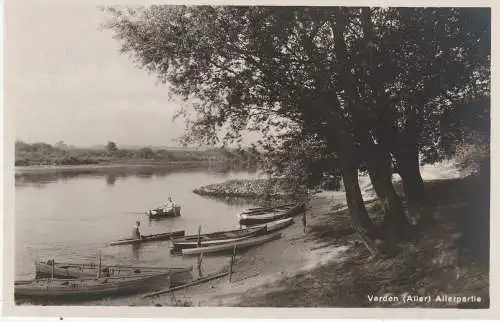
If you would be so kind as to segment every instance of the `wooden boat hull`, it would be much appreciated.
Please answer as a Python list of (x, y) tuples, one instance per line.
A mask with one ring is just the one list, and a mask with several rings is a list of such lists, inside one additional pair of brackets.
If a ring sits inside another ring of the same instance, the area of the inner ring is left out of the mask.
[(146, 235), (139, 239), (128, 238), (111, 242), (109, 245), (115, 246), (116, 245), (135, 244), (139, 244), (156, 241), (168, 240), (172, 238), (184, 236), (186, 231), (182, 230), (181, 231), (177, 231), (166, 233), (150, 235)]
[(227, 252), (232, 251), (235, 244), (237, 251), (245, 249), (262, 244), (266, 242), (281, 238), (281, 233), (277, 233), (249, 238), (240, 241), (234, 242), (229, 242), (224, 244), (204, 247), (200, 247), (187, 249), (183, 249), (182, 252), (183, 255), (197, 255), (201, 253), (205, 254), (212, 253), (216, 253)]
[(286, 204), (283, 204), (275, 206), (265, 207), (261, 207), (249, 208), (241, 212), (241, 214), (256, 214), (263, 213), (275, 210), (289, 209), (297, 205), (296, 203), (290, 203)]
[(172, 252), (178, 252), (182, 249), (189, 248), (194, 248), (198, 247), (198, 238), (200, 239), (200, 243), (202, 247), (210, 246), (215, 245), (242, 240), (242, 239), (256, 236), (267, 233), (266, 227), (251, 227), (249, 228), (229, 231), (225, 231), (199, 235), (194, 235), (186, 236), (182, 238), (172, 239), (173, 248), (172, 246)]
[(268, 233), (277, 231), (282, 229), (294, 223), (294, 219), (292, 218), (283, 218), (285, 219), (281, 219), (267, 223), (258, 225), (256, 226), (251, 226), (254, 227), (266, 227)]
[(242, 225), (255, 225), (286, 218), (293, 216), (305, 210), (305, 204), (296, 204), (291, 207), (287, 207), (280, 209), (275, 210), (277, 211), (271, 211), (260, 213), (242, 213), (238, 216), (240, 217), (239, 223)]
[(244, 215), (240, 218), (239, 223), (242, 225), (253, 225), (265, 223), (274, 221), (282, 219), (286, 217), (286, 213), (281, 213), (278, 212), (274, 213), (269, 213), (260, 215), (250, 216), (247, 217)]
[(15, 282), (14, 294), (16, 298), (30, 298), (42, 300), (51, 299), (59, 299), (63, 300), (74, 299), (102, 298), (110, 296), (127, 295), (156, 290), (170, 285), (170, 273), (125, 277), (106, 277), (102, 278), (66, 280), (56, 279), (42, 279), (31, 281)]
[[(113, 265), (105, 265), (101, 267), (101, 277), (133, 276), (148, 275), (170, 272), (171, 276), (171, 284), (175, 286), (192, 279), (192, 267), (141, 267)], [(63, 279), (93, 278), (97, 277), (98, 265), (94, 263), (79, 264), (75, 263), (54, 263), (54, 278)], [(38, 262), (35, 265), (37, 279), (50, 278), (52, 275), (52, 265), (48, 263)]]
[(179, 217), (181, 213), (181, 207), (176, 205), (173, 209), (173, 210), (165, 212), (161, 209), (152, 209), (147, 211), (146, 213), (149, 217), (150, 219), (163, 218), (170, 218)]

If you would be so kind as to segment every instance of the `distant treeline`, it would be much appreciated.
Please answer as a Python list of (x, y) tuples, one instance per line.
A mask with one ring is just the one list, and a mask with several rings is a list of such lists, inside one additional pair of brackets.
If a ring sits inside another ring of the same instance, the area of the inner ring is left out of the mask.
[(133, 149), (121, 149), (113, 142), (108, 142), (105, 148), (78, 148), (66, 145), (62, 142), (52, 145), (45, 143), (35, 143), (31, 144), (20, 141), (16, 141), (15, 146), (15, 166), (22, 166), (45, 165), (74, 165), (97, 164), (124, 163), (149, 163), (192, 162), (221, 163), (250, 166), (256, 166), (259, 162), (261, 155), (255, 148), (245, 149), (239, 149), (219, 148), (199, 150), (187, 150), (177, 149), (173, 150), (165, 149), (155, 149), (148, 147)]

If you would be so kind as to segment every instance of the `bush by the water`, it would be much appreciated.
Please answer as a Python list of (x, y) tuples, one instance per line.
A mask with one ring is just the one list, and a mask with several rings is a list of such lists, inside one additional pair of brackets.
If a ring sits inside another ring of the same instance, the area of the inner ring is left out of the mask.
[(250, 198), (263, 197), (275, 197), (284, 196), (285, 194), (283, 189), (281, 180), (277, 179), (257, 179), (255, 180), (231, 180), (221, 183), (204, 186), (194, 190), (193, 192), (202, 195), (218, 197), (246, 197)]

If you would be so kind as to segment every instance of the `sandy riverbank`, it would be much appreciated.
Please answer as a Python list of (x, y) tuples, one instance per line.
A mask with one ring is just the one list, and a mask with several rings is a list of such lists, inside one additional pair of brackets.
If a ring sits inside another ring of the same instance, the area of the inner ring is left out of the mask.
[[(243, 306), (266, 307), (460, 307), (484, 308), (489, 306), (489, 212), (485, 188), (473, 177), (462, 179), (452, 165), (425, 167), (422, 172), (430, 197), (430, 209), (435, 215), (435, 223), (425, 229), (415, 243), (402, 245), (400, 253), (393, 259), (372, 259), (353, 231), (345, 204), (345, 198), (342, 192), (324, 192), (316, 195), (309, 204), (307, 229), (305, 233), (299, 217), (292, 226), (283, 230), (281, 239), (259, 246), (237, 257), (231, 283), (226, 277), (171, 293), (144, 299), (138, 296), (92, 302), (85, 305), (174, 306)], [(371, 303), (368, 296), (380, 296), (389, 294), (401, 298), (408, 295), (433, 296), (433, 302), (428, 304), (399, 302), (381, 303)], [(453, 296), (475, 296), (483, 301), (474, 303), (437, 302), (435, 297), (444, 295)], [(366, 200), (373, 199), (373, 191), (366, 177), (359, 182)], [(375, 202), (366, 202), (371, 215), (380, 215)], [(229, 261), (229, 257), (221, 257), (221, 260)]]

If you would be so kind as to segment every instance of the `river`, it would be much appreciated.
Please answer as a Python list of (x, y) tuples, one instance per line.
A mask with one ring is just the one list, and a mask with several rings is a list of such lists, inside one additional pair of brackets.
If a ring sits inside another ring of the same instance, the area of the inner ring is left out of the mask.
[[(222, 182), (231, 179), (250, 179), (259, 177), (258, 172), (232, 171), (221, 171), (205, 169), (181, 170), (171, 170), (156, 167), (131, 170), (122, 169), (118, 172), (112, 169), (39, 172), (35, 171), (16, 175), (15, 264), (16, 279), (29, 279), (34, 277), (34, 261), (54, 258), (56, 262), (97, 262), (100, 253), (104, 264), (124, 264), (150, 266), (181, 266), (196, 265), (197, 258), (187, 258), (169, 254), (170, 241), (149, 243), (139, 246), (124, 245), (120, 246), (106, 246), (106, 243), (117, 239), (130, 237), (136, 220), (141, 220), (141, 234), (145, 235), (176, 230), (185, 230), (187, 234), (196, 234), (201, 224), (202, 233), (238, 228), (236, 213), (252, 205), (247, 202), (241, 201), (224, 201), (198, 196), (191, 191), (203, 185)], [(175, 202), (181, 206), (181, 217), (170, 219), (150, 221), (143, 211), (164, 203), (168, 196), (172, 196)], [(216, 257), (208, 257), (203, 260), (203, 271), (210, 272), (219, 269), (228, 262)]]

